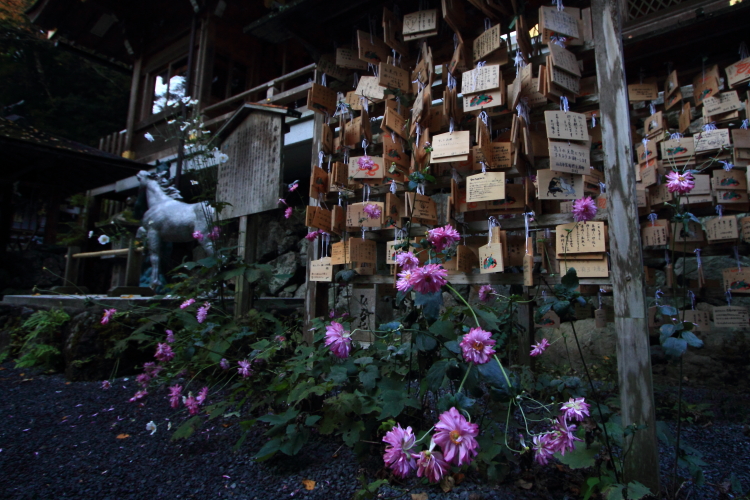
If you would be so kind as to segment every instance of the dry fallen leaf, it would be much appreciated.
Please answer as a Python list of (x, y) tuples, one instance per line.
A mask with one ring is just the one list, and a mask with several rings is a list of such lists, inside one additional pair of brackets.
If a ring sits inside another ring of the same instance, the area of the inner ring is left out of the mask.
[(411, 496), (412, 500), (428, 500), (428, 494), (424, 492), (420, 493), (413, 493)]
[(455, 484), (458, 485), (465, 479), (465, 475), (462, 473), (458, 473), (453, 475), (454, 481), (455, 479)]
[(453, 477), (451, 476), (444, 476), (439, 483), (441, 488), (445, 493), (449, 492), (453, 489), (455, 485), (455, 481)]
[(130, 437), (130, 435), (128, 434), (123, 434), (125, 433), (117, 435), (117, 439), (125, 439)]
[(303, 479), (302, 482), (306, 490), (310, 491), (314, 489), (316, 482), (312, 480), (307, 479)]
[(533, 487), (533, 483), (528, 482), (522, 479), (518, 479), (515, 484), (521, 488), (529, 490)]

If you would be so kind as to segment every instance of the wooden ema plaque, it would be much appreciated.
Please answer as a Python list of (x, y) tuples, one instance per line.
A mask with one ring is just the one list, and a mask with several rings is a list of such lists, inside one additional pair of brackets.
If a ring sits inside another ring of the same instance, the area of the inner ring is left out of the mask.
[(605, 235), (606, 230), (604, 222), (596, 221), (590, 221), (583, 223), (573, 223), (556, 226), (556, 251), (557, 255), (570, 254), (601, 253), (606, 252)]
[(320, 259), (310, 261), (310, 281), (323, 282), (331, 282), (333, 279), (333, 272), (332, 257), (325, 257)]

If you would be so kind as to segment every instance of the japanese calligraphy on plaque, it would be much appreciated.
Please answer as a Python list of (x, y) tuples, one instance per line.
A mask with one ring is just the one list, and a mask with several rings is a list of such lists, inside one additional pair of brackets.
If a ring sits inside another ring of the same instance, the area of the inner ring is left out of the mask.
[(587, 141), (589, 137), (586, 125), (586, 119), (584, 114), (560, 111), (550, 111), (544, 113), (548, 139), (557, 139), (570, 140)]
[(556, 250), (558, 255), (566, 254), (606, 252), (605, 239), (605, 226), (604, 222), (596, 221), (589, 221), (583, 224), (577, 223), (564, 224), (556, 226)]
[(550, 169), (557, 172), (566, 172), (576, 174), (587, 174), (590, 169), (590, 146), (558, 141), (549, 141)]
[(505, 172), (487, 172), (466, 177), (467, 186), (466, 190), (467, 194), (466, 198), (468, 202), (476, 202), (498, 200), (505, 199)]

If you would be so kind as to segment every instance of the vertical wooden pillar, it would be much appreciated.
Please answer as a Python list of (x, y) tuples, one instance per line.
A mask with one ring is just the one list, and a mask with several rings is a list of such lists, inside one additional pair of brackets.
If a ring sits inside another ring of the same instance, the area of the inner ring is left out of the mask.
[[(239, 224), (238, 255), (245, 263), (251, 263), (257, 261), (257, 246), (259, 214), (253, 214), (239, 217)], [(253, 306), (253, 288), (243, 276), (238, 276), (236, 279), (235, 300), (235, 308), (234, 312), (235, 318), (239, 318), (245, 315)]]
[(650, 488), (657, 495), (659, 491), (659, 467), (654, 405), (642, 252), (637, 204), (635, 171), (633, 167), (632, 140), (630, 134), (628, 100), (623, 58), (622, 33), (622, 3), (615, 0), (592, 0), (592, 13), (598, 83), (608, 199), (609, 237), (617, 339), (618, 374), (623, 428), (632, 424), (648, 426), (626, 439), (625, 448), (629, 450), (625, 460), (624, 481), (637, 480)]
[[(530, 356), (531, 346), (534, 342), (534, 332), (533, 307), (528, 304), (517, 304), (517, 312), (518, 322), (522, 329), (518, 334), (518, 362), (520, 365), (531, 366), (533, 358)], [(526, 291), (523, 295), (525, 300), (529, 300), (529, 295)]]
[[(318, 258), (318, 252), (317, 245), (311, 244), (308, 247), (307, 257), (308, 263), (306, 279), (307, 285), (305, 299), (305, 319), (303, 333), (305, 341), (308, 345), (312, 345), (313, 341), (312, 323), (312, 319), (316, 317), (320, 308), (319, 303), (323, 300), (327, 300), (327, 295), (324, 288), (316, 282), (309, 280), (309, 262)], [(311, 153), (311, 167), (317, 165), (318, 157), (318, 153), (321, 149), (322, 133), (322, 128), (324, 121), (322, 114), (315, 112), (313, 120), (312, 146)], [(315, 206), (319, 204), (318, 200), (311, 197), (308, 204)], [(317, 71), (316, 73), (316, 82), (317, 80)]]

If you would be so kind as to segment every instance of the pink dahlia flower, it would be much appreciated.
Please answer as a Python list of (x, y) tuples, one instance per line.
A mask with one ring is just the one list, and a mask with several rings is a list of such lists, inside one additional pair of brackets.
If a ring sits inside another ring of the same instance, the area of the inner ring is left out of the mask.
[(585, 398), (581, 397), (582, 398), (570, 398), (568, 402), (561, 405), (561, 410), (565, 419), (568, 420), (582, 421), (587, 416), (591, 416), (589, 411), (590, 407), (589, 403), (585, 403)]
[(205, 237), (205, 236), (202, 232), (195, 230), (192, 234), (193, 239), (200, 241), (202, 241)]
[(413, 270), (405, 270), (397, 274), (398, 278), (396, 285), (397, 290), (403, 292), (409, 291), (412, 287)]
[(169, 388), (169, 392), (170, 404), (171, 408), (177, 409), (179, 405), (182, 388), (180, 385), (176, 385)]
[(676, 192), (681, 195), (689, 193), (694, 188), (695, 184), (693, 175), (689, 172), (680, 173), (675, 171), (666, 174), (668, 191), (672, 193)]
[(410, 252), (400, 251), (395, 255), (396, 264), (400, 267), (405, 271), (408, 271), (417, 268), (419, 265), (419, 259), (414, 253)]
[(383, 441), (389, 444), (384, 453), (384, 461), (389, 468), (393, 469), (395, 475), (402, 478), (408, 477), (412, 470), (416, 470), (416, 461), (412, 454), (412, 449), (414, 448), (416, 440), (411, 427), (404, 429), (398, 424), (384, 436)]
[(579, 438), (575, 437), (574, 433), (577, 427), (576, 425), (570, 424), (569, 425), (565, 418), (562, 414), (558, 416), (554, 431), (550, 435), (549, 447), (555, 452), (560, 452), (563, 457), (566, 451), (570, 451), (575, 449), (575, 441), (583, 441)]
[(229, 369), (230, 367), (229, 361), (226, 358), (222, 358), (219, 364), (220, 368), (225, 371)]
[(101, 324), (105, 325), (109, 323), (110, 319), (114, 316), (117, 311), (116, 309), (105, 309), (103, 316), (101, 320)]
[(206, 320), (209, 309), (210, 311), (211, 305), (209, 302), (205, 302), (203, 306), (198, 309), (196, 317), (198, 323), (202, 323)]
[(348, 357), (351, 349), (351, 340), (349, 332), (345, 330), (342, 324), (334, 321), (330, 325), (326, 327), (326, 336), (325, 345), (329, 347), (332, 353), (339, 358), (344, 359)]
[(148, 384), (151, 379), (151, 377), (146, 373), (142, 373), (136, 377), (136, 382), (144, 388), (144, 389), (147, 388)]
[(310, 232), (305, 235), (305, 239), (308, 241), (313, 241), (316, 239), (318, 235), (322, 233), (320, 230), (315, 230), (317, 231)]
[(417, 269), (412, 270), (412, 276), (410, 280), (412, 285), (417, 292), (428, 294), (440, 291), (441, 287), (447, 283), (447, 271), (437, 264), (429, 264)]
[(436, 483), (441, 480), (445, 473), (449, 471), (450, 467), (444, 458), (442, 453), (436, 451), (432, 451), (432, 445), (431, 449), (423, 451), (417, 455), (417, 477), (425, 477), (431, 482)]
[(209, 390), (208, 387), (203, 387), (196, 398), (196, 400), (199, 404), (203, 404), (206, 400), (208, 395)]
[(546, 338), (542, 339), (539, 343), (532, 345), (532, 349), (530, 353), (531, 356), (538, 356), (542, 354), (549, 346), (550, 344)]
[(572, 211), (574, 218), (577, 222), (583, 222), (591, 220), (596, 216), (597, 210), (595, 201), (589, 196), (574, 201)]
[(287, 207), (284, 214), (285, 218), (288, 219), (290, 218), (293, 212), (293, 208), (291, 207)]
[(378, 219), (381, 217), (382, 211), (381, 207), (377, 205), (373, 204), (368, 204), (364, 207), (363, 211), (367, 214), (370, 219)]
[(430, 230), (429, 229), (427, 238), (437, 252), (441, 252), (448, 247), (460, 240), (460, 235), (450, 224), (443, 227)]
[(195, 299), (192, 299), (192, 298), (185, 301), (180, 305), (180, 309), (185, 309), (191, 305), (195, 303)]
[(153, 362), (146, 362), (143, 367), (145, 372), (151, 377), (156, 377), (163, 370), (163, 366), (157, 364)]
[(494, 288), (490, 285), (483, 285), (479, 290), (479, 300), (484, 303), (488, 302), (492, 297), (495, 293)]
[(373, 161), (371, 157), (367, 156), (362, 156), (357, 161), (359, 170), (372, 170), (376, 168), (377, 164)]
[(469, 422), (461, 415), (455, 407), (440, 415), (439, 421), (435, 426), (436, 432), (434, 436), (434, 442), (441, 447), (446, 461), (450, 462), (458, 466), (466, 465), (470, 463), (474, 456), (478, 454), (477, 450), (479, 446), (475, 438), (479, 434), (479, 429), (477, 425)]
[(172, 360), (175, 355), (170, 345), (166, 343), (159, 343), (157, 346), (157, 350), (155, 354), (155, 358), (163, 362), (167, 362)]
[(293, 183), (289, 184), (288, 188), (289, 192), (294, 192), (299, 186), (299, 180), (295, 180)]
[(220, 237), (221, 231), (219, 227), (215, 226), (214, 226), (210, 234), (207, 235), (208, 238), (214, 241), (218, 240)]
[(175, 338), (174, 333), (172, 330), (167, 330), (165, 331), (166, 335), (166, 340), (168, 343), (172, 343), (175, 342)]
[(238, 372), (243, 378), (247, 378), (251, 375), (253, 371), (250, 367), (250, 362), (247, 360), (243, 360), (238, 362), (239, 368), (238, 367)]
[(551, 447), (550, 440), (550, 434), (537, 435), (532, 438), (533, 444), (533, 449), (535, 454), (534, 459), (541, 465), (545, 465), (549, 462), (547, 461), (555, 454)]
[(497, 342), (491, 338), (491, 333), (478, 328), (472, 328), (463, 338), (460, 343), (465, 361), (477, 364), (483, 364), (487, 363), (495, 352), (493, 347)]
[(195, 415), (199, 413), (200, 401), (199, 403), (196, 398), (191, 395), (190, 393), (188, 397), (183, 398), (183, 403), (188, 409), (190, 415)]

